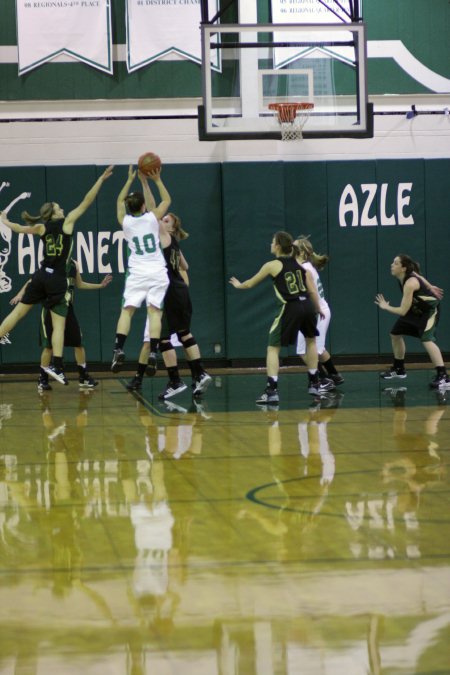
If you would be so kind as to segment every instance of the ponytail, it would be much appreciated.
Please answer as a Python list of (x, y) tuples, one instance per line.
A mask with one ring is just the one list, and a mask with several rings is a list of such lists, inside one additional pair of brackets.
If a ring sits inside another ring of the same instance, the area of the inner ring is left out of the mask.
[(23, 211), (21, 215), (22, 218), (26, 223), (31, 225), (40, 222), (46, 222), (50, 220), (53, 214), (54, 206), (53, 202), (47, 202), (42, 205), (40, 209), (39, 215), (35, 216), (31, 215), (27, 211)]
[(301, 255), (306, 261), (311, 263), (318, 271), (321, 271), (325, 266), (329, 260), (329, 256), (325, 254), (317, 254), (313, 249), (313, 247), (309, 239), (309, 235), (307, 236), (303, 235), (299, 235), (297, 238), (296, 243), (299, 249)]

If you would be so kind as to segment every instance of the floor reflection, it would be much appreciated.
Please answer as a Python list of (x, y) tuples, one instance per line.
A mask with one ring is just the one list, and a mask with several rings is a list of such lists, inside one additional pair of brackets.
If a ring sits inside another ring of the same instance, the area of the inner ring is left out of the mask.
[(287, 376), (283, 407), (255, 408), (252, 394), (262, 376), (224, 375), (203, 399), (191, 400), (187, 394), (165, 404), (157, 402), (158, 385), (147, 381), (141, 395), (130, 394), (118, 380), (103, 379), (97, 391), (79, 393), (63, 388), (37, 398), (34, 383), (14, 382), (0, 384), (0, 675), (124, 673), (130, 675), (181, 673), (200, 675), (256, 675), (423, 673), (447, 673), (450, 617), (449, 483), (450, 429), (447, 402), (418, 389), (382, 392), (370, 373), (347, 373), (344, 391), (314, 399), (298, 392), (298, 378)]

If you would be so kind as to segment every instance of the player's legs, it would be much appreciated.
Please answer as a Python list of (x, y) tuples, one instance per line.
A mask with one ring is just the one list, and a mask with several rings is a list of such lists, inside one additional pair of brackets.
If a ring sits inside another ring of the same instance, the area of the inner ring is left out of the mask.
[(211, 376), (206, 371), (203, 366), (201, 358), (201, 353), (198, 345), (190, 330), (186, 328), (186, 329), (177, 331), (178, 338), (185, 352), (186, 357), (191, 373), (193, 394), (196, 396), (205, 392), (212, 380)]
[(147, 313), (149, 321), (149, 331), (150, 341), (155, 338), (158, 342), (161, 335), (162, 321), (162, 310), (151, 304), (147, 306)]
[(405, 342), (403, 336), (391, 334), (391, 341), (393, 352), (394, 358), (400, 360), (404, 360), (406, 352), (406, 347)]
[(159, 345), (162, 327), (162, 310), (158, 307), (152, 304), (148, 304), (147, 309), (147, 314), (149, 322), (150, 351), (147, 364), (147, 369), (146, 371), (148, 376), (153, 376), (156, 374), (157, 366), (157, 359), (156, 355)]
[(305, 337), (306, 353), (304, 358), (308, 371), (308, 392), (313, 395), (324, 394), (335, 389), (335, 385), (332, 379), (325, 378), (321, 379), (319, 377), (318, 365), (319, 361), (316, 339), (313, 337)]
[(263, 405), (278, 406), (279, 402), (278, 384), (279, 362), (279, 357), (281, 346), (280, 344), (269, 344), (277, 341), (273, 334), (269, 336), (269, 343), (266, 354), (266, 366), (267, 378), (266, 387), (263, 393), (256, 400), (257, 405)]
[(441, 351), (437, 344), (432, 341), (422, 341), (423, 346), (427, 352), (435, 368), (436, 367), (444, 367), (444, 363)]
[(380, 377), (385, 380), (396, 379), (403, 379), (407, 377), (404, 360), (405, 360), (406, 348), (405, 342), (402, 334), (398, 333), (396, 334), (392, 333), (390, 334), (393, 353), (393, 365), (385, 371), (380, 373)]
[(52, 349), (48, 347), (46, 347), (42, 350), (41, 354), (41, 358), (40, 362), (41, 368), (45, 368), (49, 366), (51, 362), (52, 354)]
[(266, 359), (266, 368), (268, 377), (273, 378), (278, 377), (279, 369), (279, 360), (280, 346), (273, 346), (269, 345), (267, 348)]
[(161, 400), (167, 400), (186, 390), (187, 386), (180, 378), (177, 359), (177, 355), (170, 338), (162, 338), (160, 342), (160, 349), (168, 375), (169, 380), (164, 390), (159, 394), (158, 398)]
[(33, 305), (26, 304), (19, 302), (13, 310), (8, 314), (0, 325), (0, 339), (10, 332), (17, 324), (31, 309)]
[(132, 318), (137, 308), (132, 306), (128, 306), (122, 308), (117, 325), (116, 333), (121, 335), (128, 336), (130, 330)]
[(51, 340), (53, 359), (53, 365), (45, 366), (45, 372), (62, 384), (68, 385), (68, 381), (65, 375), (63, 367), (64, 332), (65, 330), (66, 316), (67, 306), (60, 304), (58, 312), (53, 309), (50, 309), (51, 320), (52, 322), (52, 331)]
[(136, 306), (128, 305), (122, 308), (116, 328), (116, 332), (111, 369), (112, 373), (118, 373), (125, 359), (124, 347), (126, 339), (129, 333), (131, 325), (131, 321), (136, 310)]
[(142, 388), (143, 379), (146, 372), (150, 350), (150, 346), (148, 330), (148, 320), (147, 318), (146, 328), (144, 334), (144, 340), (139, 355), (136, 373), (131, 380), (127, 383), (126, 388), (130, 391), (136, 391)]
[(66, 318), (56, 313), (50, 309), (53, 328), (52, 335), (52, 349), (54, 358), (62, 358), (64, 345), (64, 336), (65, 322)]
[(38, 381), (38, 392), (47, 391), (53, 390), (49, 382), (49, 376), (47, 370), (50, 366), (52, 357), (52, 349), (49, 347), (44, 347), (41, 353), (40, 366), (40, 373)]
[(86, 351), (83, 345), (78, 346), (74, 347), (74, 353), (78, 371), (79, 377), (79, 388), (85, 390), (90, 390), (98, 385), (98, 381), (93, 378), (89, 373), (87, 367)]
[(305, 353), (304, 360), (309, 372), (316, 372), (318, 368), (318, 352), (317, 348), (316, 339), (311, 337), (307, 337), (309, 338), (305, 338), (305, 347), (306, 351)]

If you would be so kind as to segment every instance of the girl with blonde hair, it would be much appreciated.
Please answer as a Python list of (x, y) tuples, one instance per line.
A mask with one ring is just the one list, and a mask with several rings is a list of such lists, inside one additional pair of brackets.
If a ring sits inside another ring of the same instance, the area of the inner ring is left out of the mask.
[[(330, 353), (325, 349), (326, 337), (331, 317), (331, 310), (325, 298), (323, 287), (320, 278), (319, 273), (325, 266), (330, 258), (324, 254), (317, 254), (314, 250), (308, 236), (299, 235), (295, 242), (299, 250), (299, 254), (296, 261), (311, 273), (316, 290), (318, 294), (321, 311), (323, 316), (319, 317), (317, 327), (319, 334), (316, 339), (317, 348), (319, 359), (319, 374), (321, 378), (327, 378), (332, 380), (334, 384), (339, 385), (343, 383), (344, 379), (334, 366)], [(297, 354), (303, 357), (306, 350), (305, 340), (303, 334), (299, 332), (297, 340)]]

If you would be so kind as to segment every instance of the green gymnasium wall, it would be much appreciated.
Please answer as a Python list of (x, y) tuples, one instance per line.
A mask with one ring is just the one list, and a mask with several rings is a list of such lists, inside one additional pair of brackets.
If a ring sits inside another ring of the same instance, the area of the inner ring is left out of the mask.
[[(375, 293), (380, 292), (397, 305), (401, 294), (389, 272), (390, 262), (397, 253), (406, 253), (421, 262), (423, 272), (440, 287), (450, 288), (448, 259), (450, 199), (450, 160), (395, 160), (332, 162), (269, 162), (165, 165), (163, 177), (173, 199), (172, 210), (180, 215), (190, 236), (182, 245), (190, 266), (191, 291), (194, 307), (193, 330), (205, 358), (235, 361), (264, 358), (269, 327), (277, 306), (269, 279), (253, 290), (237, 291), (227, 282), (231, 275), (243, 280), (254, 274), (270, 257), (270, 242), (275, 230), (310, 235), (316, 251), (329, 253), (330, 261), (321, 276), (332, 311), (328, 348), (337, 356), (377, 356), (390, 353), (389, 329), (396, 318), (374, 306)], [(109, 363), (117, 319), (120, 312), (124, 275), (119, 266), (125, 261), (116, 237), (121, 233), (116, 225), (115, 201), (127, 175), (127, 166), (118, 166), (101, 191), (96, 202), (78, 222), (76, 241), (84, 281), (100, 281), (111, 266), (114, 281), (103, 291), (76, 291), (75, 306), (84, 334), (89, 362)], [(0, 192), (0, 210), (22, 192), (32, 192), (31, 198), (17, 203), (9, 216), (18, 222), (23, 208), (34, 214), (47, 199), (59, 202), (67, 212), (79, 202), (102, 170), (98, 166), (0, 169), (0, 182), (10, 182), (10, 187)], [(10, 312), (10, 300), (24, 284), (37, 263), (37, 240), (12, 234), (0, 226), (0, 317)], [(34, 363), (39, 359), (38, 334), (39, 309), (35, 307), (10, 335), (11, 344), (0, 347), (1, 363)], [(142, 308), (136, 315), (127, 345), (127, 357), (131, 361), (138, 356), (146, 314)], [(444, 352), (450, 352), (450, 326), (448, 299), (444, 298), (437, 340)], [(407, 340), (409, 352), (423, 354), (419, 341)], [(73, 361), (72, 350), (66, 350), (66, 361)]]

